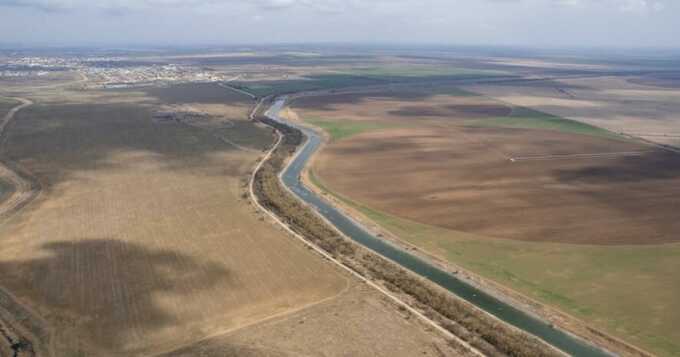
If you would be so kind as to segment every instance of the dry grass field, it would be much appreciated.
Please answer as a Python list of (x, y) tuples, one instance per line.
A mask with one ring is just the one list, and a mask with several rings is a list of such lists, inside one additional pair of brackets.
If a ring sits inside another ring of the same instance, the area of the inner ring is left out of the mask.
[(371, 288), (363, 284), (351, 285), (347, 293), (300, 312), (280, 318), (275, 318), (168, 353), (167, 357), (174, 356), (236, 357), (247, 356), (260, 357), (313, 356), (465, 356), (467, 352), (455, 348), (442, 339), (434, 338), (432, 332), (426, 332), (420, 325), (418, 319), (407, 312), (396, 313), (393, 305)]
[[(367, 292), (351, 279), (258, 216), (244, 197), (244, 183), (263, 149), (274, 141), (270, 131), (246, 120), (251, 101), (218, 86), (198, 85), (171, 88), (97, 92), (38, 93), (35, 105), (19, 112), (9, 127), (1, 155), (20, 164), (40, 180), (42, 190), (39, 197), (0, 225), (0, 329), (12, 332), (14, 341), (29, 341), (37, 355), (71, 356), (148, 355), (168, 352), (186, 346), (203, 346), (198, 342), (273, 318), (283, 321), (293, 312), (310, 314), (327, 326), (306, 349), (310, 355), (318, 355), (326, 345), (323, 339), (339, 338), (337, 347), (353, 343), (335, 334), (363, 321), (384, 322), (395, 326), (372, 326), (365, 337), (375, 342), (353, 355), (371, 355), (378, 348), (387, 355), (433, 353), (450, 347), (437, 337), (426, 334), (423, 327), (398, 315), (395, 307), (381, 307), (377, 293)], [(177, 105), (187, 106), (213, 114), (202, 124), (153, 120), (156, 111)], [(348, 299), (367, 315), (340, 316), (329, 310), (318, 316), (304, 308)], [(409, 347), (385, 345), (378, 338), (379, 328), (391, 328)], [(245, 137), (243, 149), (230, 142)], [(259, 354), (256, 347), (238, 356)], [(295, 340), (302, 344), (309, 336), (297, 335)], [(3, 339), (0, 352), (9, 351)]]
[(674, 277), (680, 265), (679, 224), (677, 219), (680, 155), (620, 137), (611, 132), (520, 107), (506, 97), (501, 100), (438, 88), (434, 93), (419, 91), (314, 97), (295, 100), (289, 115), (327, 130), (331, 141), (316, 159), (311, 177), (318, 184), (402, 239), (440, 257), (566, 311), (612, 333), (663, 355), (680, 353), (679, 336), (674, 328), (680, 320), (674, 305), (680, 286)]

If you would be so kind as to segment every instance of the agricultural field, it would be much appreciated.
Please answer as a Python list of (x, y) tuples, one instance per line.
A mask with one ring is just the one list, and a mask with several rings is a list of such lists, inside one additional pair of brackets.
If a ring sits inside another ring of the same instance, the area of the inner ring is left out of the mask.
[[(568, 106), (562, 111), (549, 110), (569, 101), (574, 108), (581, 108), (580, 99), (557, 99), (541, 108), (541, 96), (519, 101), (512, 85), (489, 85), (489, 96), (475, 95), (481, 84), (462, 91), (449, 88), (421, 89), (311, 97), (294, 100), (286, 116), (326, 130), (330, 141), (316, 158), (308, 179), (366, 220), (384, 228), (386, 235), (393, 235), (437, 257), (548, 304), (641, 347), (663, 355), (680, 354), (680, 336), (676, 332), (680, 317), (674, 306), (680, 287), (675, 273), (680, 269), (680, 225), (677, 219), (680, 155), (621, 134), (617, 116), (603, 129), (596, 120), (585, 120), (577, 115), (564, 118)], [(535, 85), (541, 90), (562, 93), (553, 87)], [(662, 117), (667, 125), (675, 125), (671, 117)], [(507, 91), (498, 99), (492, 90)]]
[(441, 63), (430, 65), (425, 65), (402, 59), (397, 60), (390, 58), (392, 64), (387, 64), (386, 59), (378, 57), (373, 59), (365, 58), (364, 62), (329, 65), (320, 62), (318, 66), (300, 67), (293, 69), (283, 67), (279, 71), (287, 74), (275, 79), (266, 80), (236, 81), (234, 85), (258, 96), (262, 96), (317, 90), (330, 90), (348, 87), (373, 86), (394, 83), (434, 82), (477, 79), (478, 80), (492, 78), (510, 78), (514, 76), (511, 72), (495, 69), (479, 69), (459, 67), (454, 64)]
[[(198, 84), (156, 88), (151, 87), (109, 91), (53, 90), (34, 94), (35, 104), (19, 112), (7, 129), (1, 150), (2, 157), (18, 164), (38, 179), (41, 189), (39, 196), (0, 225), (0, 327), (12, 341), (27, 341), (39, 355), (72, 356), (142, 355), (181, 352), (186, 348), (201, 348), (222, 336), (236, 336), (252, 355), (299, 355), (301, 350), (311, 355), (354, 344), (359, 336), (340, 334), (359, 324), (364, 342), (353, 346), (353, 355), (432, 355), (453, 348), (442, 338), (426, 330), (419, 321), (401, 313), (382, 296), (335, 268), (258, 215), (246, 198), (245, 184), (255, 163), (274, 139), (271, 130), (246, 120), (252, 99), (216, 85)], [(278, 337), (256, 346), (249, 342), (256, 336), (267, 336), (270, 324), (281, 324), (293, 338)], [(322, 327), (310, 342), (307, 330)], [(9, 352), (8, 343), (2, 339), (0, 353)], [(346, 310), (334, 310), (333, 304), (347, 306)], [(386, 339), (382, 331), (394, 332)]]
[(295, 92), (338, 88), (351, 86), (374, 85), (386, 83), (382, 80), (342, 74), (317, 74), (294, 79), (278, 80), (247, 82), (236, 82), (236, 86), (256, 95), (261, 97), (274, 94), (294, 93)]
[(78, 73), (71, 71), (55, 71), (43, 76), (34, 75), (20, 78), (6, 77), (0, 77), (0, 85), (3, 90), (24, 91), (29, 88), (34, 89), (41, 89), (50, 87), (64, 85), (62, 84), (76, 80), (80, 77)]
[(513, 83), (502, 85), (478, 85), (465, 87), (470, 90), (494, 97), (511, 104), (531, 107), (540, 111), (577, 120), (584, 123), (588, 123), (618, 133), (623, 133), (648, 140), (656, 143), (676, 146), (680, 145), (680, 81), (671, 74), (660, 78), (654, 75), (564, 79), (549, 82)]
[(512, 74), (506, 71), (501, 70), (479, 69), (460, 67), (453, 65), (428, 65), (409, 63), (400, 63), (402, 64), (383, 65), (375, 67), (357, 67), (341, 72), (350, 75), (359, 76), (389, 82), (440, 80), (478, 79), (488, 77), (504, 77)]

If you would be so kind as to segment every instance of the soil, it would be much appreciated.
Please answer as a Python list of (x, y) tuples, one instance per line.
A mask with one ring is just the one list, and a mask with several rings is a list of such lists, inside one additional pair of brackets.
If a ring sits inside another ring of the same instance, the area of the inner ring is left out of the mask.
[[(680, 156), (654, 147), (630, 141), (548, 130), (475, 127), (465, 120), (485, 111), (489, 117), (496, 114), (492, 108), (505, 108), (484, 97), (448, 97), (435, 94), (416, 106), (413, 101), (423, 101), (423, 96), (387, 94), (381, 95), (345, 95), (340, 98), (313, 97), (295, 101), (294, 107), (300, 117), (350, 121), (375, 120), (409, 125), (401, 129), (387, 129), (360, 134), (328, 145), (317, 161), (315, 171), (332, 190), (378, 210), (418, 222), (485, 236), (516, 240), (608, 245), (633, 244), (654, 244), (680, 241), (680, 225), (675, 214), (680, 185)], [(475, 115), (432, 117), (432, 110), (455, 108)], [(572, 158), (512, 162), (513, 157), (574, 156)], [(394, 112), (429, 106), (435, 109), (411, 113), (410, 119)]]

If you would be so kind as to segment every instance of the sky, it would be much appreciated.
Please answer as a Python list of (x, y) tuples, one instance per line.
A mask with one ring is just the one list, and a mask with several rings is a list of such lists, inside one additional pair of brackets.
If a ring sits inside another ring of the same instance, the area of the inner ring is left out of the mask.
[(351, 43), (489, 45), (543, 47), (621, 47), (626, 48), (649, 47), (680, 48), (680, 0), (0, 0), (0, 44), (41, 45), (205, 45), (295, 43)]

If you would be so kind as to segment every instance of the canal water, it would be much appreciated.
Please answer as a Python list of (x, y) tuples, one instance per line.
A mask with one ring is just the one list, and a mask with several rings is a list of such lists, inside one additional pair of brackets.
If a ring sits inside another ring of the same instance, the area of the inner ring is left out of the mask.
[(330, 204), (305, 187), (300, 180), (300, 176), (309, 159), (321, 145), (322, 139), (315, 131), (284, 120), (278, 114), (285, 104), (285, 99), (279, 99), (271, 106), (266, 115), (270, 118), (294, 127), (302, 131), (307, 137), (307, 141), (292, 162), (281, 176), (283, 183), (301, 199), (310, 205), (347, 236), (360, 244), (385, 257), (399, 264), (403, 267), (419, 275), (428, 279), (474, 305), (508, 323), (538, 337), (559, 349), (573, 356), (612, 356), (611, 354), (600, 349), (518, 309), (494, 297), (459, 279), (452, 274), (443, 270), (424, 260), (372, 235)]

